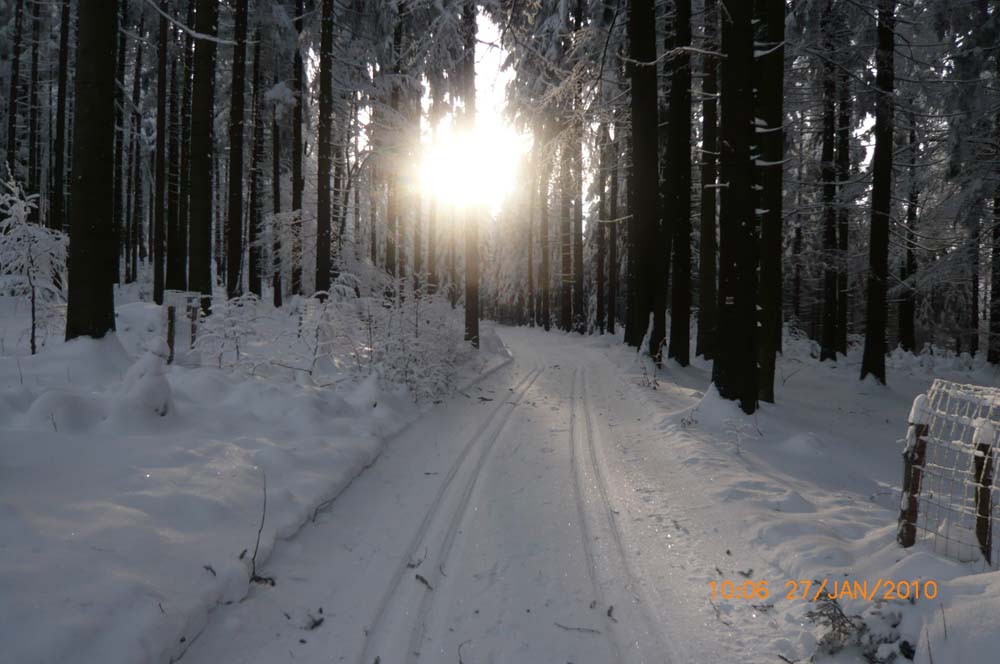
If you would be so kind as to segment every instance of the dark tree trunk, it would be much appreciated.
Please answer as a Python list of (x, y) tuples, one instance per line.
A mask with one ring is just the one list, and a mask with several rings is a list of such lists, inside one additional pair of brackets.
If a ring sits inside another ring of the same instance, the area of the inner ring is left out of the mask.
[[(39, 51), (39, 44), (41, 40), (41, 17), (40, 12), (41, 2), (37, 1), (29, 2), (31, 9), (31, 36), (29, 114), (28, 190), (28, 192), (41, 195), (40, 138)], [(28, 219), (33, 223), (39, 223), (41, 218), (41, 206), (37, 205), (31, 208)]]
[(691, 186), (691, 105), (690, 90), (691, 82), (690, 57), (685, 49), (691, 45), (691, 0), (676, 0), (674, 22), (675, 48), (681, 50), (673, 57), (670, 99), (667, 169), (668, 177), (667, 215), (670, 220), (664, 225), (673, 232), (672, 287), (671, 292), (671, 321), (668, 357), (675, 359), (682, 366), (688, 366), (690, 359), (691, 252), (690, 190)]
[[(916, 348), (915, 333), (915, 291), (907, 281), (915, 275), (917, 267), (914, 249), (919, 193), (916, 177), (916, 165), (918, 145), (916, 131), (915, 114), (911, 113), (909, 119), (909, 154), (910, 162), (908, 166), (909, 188), (906, 216), (906, 247), (900, 277), (904, 289), (898, 308), (899, 343), (903, 350), (914, 352)], [(993, 300), (992, 293), (1000, 294), (1000, 249), (997, 242), (1000, 237), (1000, 225), (995, 225), (993, 231), (994, 242), (991, 257), (992, 268), (991, 301), (991, 327), (994, 319), (994, 302), (1000, 305), (1000, 300)], [(995, 363), (996, 359), (992, 359), (995, 352), (1000, 350), (995, 344), (991, 333), (990, 362)], [(996, 357), (1000, 360), (1000, 351)]]
[(605, 328), (605, 294), (606, 228), (608, 220), (608, 199), (607, 184), (609, 163), (610, 139), (606, 122), (600, 124), (598, 131), (595, 151), (599, 157), (597, 180), (599, 203), (599, 210), (597, 222), (594, 229), (594, 233), (596, 237), (596, 252), (594, 269), (596, 294), (596, 326), (599, 334), (604, 334)]
[[(167, 202), (167, 245), (165, 287), (169, 290), (180, 291), (185, 290), (186, 254), (181, 247), (182, 243), (180, 209), (180, 140), (180, 105), (181, 93), (179, 88), (185, 84), (177, 77), (178, 59), (175, 47), (175, 54), (170, 61), (169, 129), (168, 144), (167, 177), (168, 181)], [(172, 30), (171, 43), (176, 46), (177, 40), (176, 30)], [(183, 60), (180, 60), (180, 68), (183, 73)]]
[(304, 70), (302, 54), (302, 43), (303, 15), (305, 11), (303, 0), (296, 0), (294, 26), (298, 36), (296, 42), (293, 63), (293, 93), (296, 103), (292, 115), (292, 202), (291, 206), (294, 217), (292, 228), (292, 246), (291, 287), (293, 296), (303, 294), (302, 273), (303, 250), (302, 243), (302, 201), (304, 184), (303, 167), (303, 136), (304, 108), (306, 99), (304, 87)]
[[(820, 360), (836, 360), (837, 322), (837, 264), (838, 266), (835, 149), (836, 130), (835, 123), (836, 83), (836, 71), (833, 62), (824, 61), (822, 66), (823, 78), (823, 111), (821, 169), (823, 216), (823, 294)], [(832, 11), (832, 0), (828, 0), (823, 19), (824, 32), (830, 30), (830, 15)]]
[(551, 160), (545, 160), (540, 169), (538, 184), (539, 227), (541, 262), (539, 278), (540, 284), (541, 300), (540, 323), (546, 332), (551, 329), (551, 314), (550, 310), (551, 300), (550, 252), (549, 239), (549, 192), (550, 168)]
[(231, 299), (242, 295), (243, 223), (243, 194), (245, 101), (246, 51), (248, 12), (248, 0), (235, 0), (235, 42), (233, 60), (229, 131), (228, 214), (228, 225), (226, 273), (227, 296)]
[(655, 13), (655, 2), (651, 0), (630, 0), (628, 29), (630, 65), (629, 70), (632, 85), (631, 104), (632, 129), (631, 144), (633, 176), (629, 186), (631, 218), (629, 224), (629, 305), (625, 335), (626, 343), (638, 349), (646, 333), (653, 306), (653, 289), (663, 289), (665, 284), (657, 282), (656, 275), (660, 272), (655, 265), (659, 255), (658, 211), (658, 124)]
[[(186, 33), (184, 41), (183, 76), (183, 97), (181, 105), (181, 117), (180, 178), (179, 183), (177, 264), (182, 268), (178, 281), (182, 290), (188, 290), (188, 250), (189, 236), (191, 179), (190, 180), (192, 95), (194, 60), (194, 43), (190, 35)], [(188, 0), (187, 25), (194, 25), (194, 9), (196, 0)]]
[[(166, 227), (166, 202), (167, 180), (166, 143), (169, 121), (167, 114), (168, 74), (168, 20), (162, 13), (159, 18), (158, 47), (156, 140), (155, 157), (155, 185), (153, 218), (154, 228), (154, 237), (152, 254), (154, 283), (153, 290), (154, 301), (158, 304), (163, 304), (163, 296), (165, 284), (164, 274)], [(166, 0), (160, 0), (160, 11), (167, 12)]]
[[(65, 201), (65, 189), (66, 167), (65, 163), (66, 147), (66, 117), (69, 57), (69, 33), (71, 6), (71, 0), (62, 0), (60, 14), (60, 34), (56, 126), (54, 149), (54, 176), (51, 199), (49, 226), (54, 229), (62, 231), (67, 229)], [(119, 190), (115, 203), (121, 198)], [(123, 135), (119, 126), (119, 136)], [(119, 64), (119, 70), (123, 65)]]
[(610, 178), (609, 208), (608, 241), (609, 248), (608, 271), (607, 331), (611, 334), (615, 333), (617, 317), (618, 277), (619, 272), (618, 257), (618, 211), (620, 147), (618, 135), (621, 130), (621, 124), (616, 121), (615, 130), (615, 138), (611, 144), (612, 160)]
[[(716, 216), (716, 193), (718, 142), (717, 86), (718, 62), (714, 55), (703, 55), (702, 59), (704, 71), (702, 86), (701, 202), (700, 209), (699, 282), (698, 330), (695, 353), (709, 360), (714, 357), (714, 344), (716, 333), (717, 307), (716, 267), (717, 259)], [(718, 49), (718, 17), (717, 0), (706, 0), (704, 13), (706, 50)]]
[(318, 166), (317, 197), (316, 281), (315, 288), (317, 292), (328, 292), (330, 288), (330, 277), (331, 271), (330, 260), (331, 238), (330, 224), (331, 212), (331, 193), (330, 189), (331, 167), (331, 140), (333, 116), (332, 81), (333, 37), (333, 0), (322, 0), (320, 57), (319, 64), (319, 105), (317, 162)]
[[(204, 39), (195, 40), (193, 92), (192, 99), (190, 176), (191, 184), (189, 259), (188, 288), (201, 294), (201, 308), (207, 315), (211, 309), (212, 283), (211, 268), (212, 229), (213, 136), (215, 61), (217, 47), (215, 41)], [(218, 0), (197, 0), (195, 23), (196, 32), (213, 36), (217, 35), (218, 15)]]
[(264, 154), (264, 132), (260, 65), (261, 45), (261, 30), (257, 27), (254, 37), (252, 81), (252, 144), (250, 174), (249, 214), (247, 235), (248, 255), (248, 291), (259, 298), (262, 296), (262, 288), (259, 239), (262, 231), (262, 187), (263, 179), (261, 171)]
[[(125, 129), (125, 62), (128, 38), (124, 30), (129, 27), (128, 0), (121, 0), (120, 4), (117, 61), (115, 100), (115, 122), (114, 177), (114, 228), (119, 237), (116, 243), (116, 253), (126, 251), (122, 246), (129, 234), (129, 229), (125, 228), (127, 221), (129, 202), (125, 193), (129, 187), (126, 183), (129, 173), (125, 162), (126, 146), (131, 143), (131, 138)], [(118, 266), (116, 265), (115, 274), (117, 284)], [(120, 262), (120, 256), (116, 256), (116, 264)], [(127, 259), (125, 272), (128, 272)]]
[(837, 210), (838, 224), (837, 297), (837, 330), (836, 351), (846, 357), (848, 344), (848, 266), (849, 232), (850, 211), (849, 204), (846, 198), (847, 184), (850, 174), (850, 138), (852, 126), (852, 105), (850, 85), (850, 79), (846, 72), (841, 72), (839, 79), (839, 93), (837, 127), (837, 154), (838, 204)]
[(774, 403), (774, 381), (776, 357), (781, 339), (782, 265), (782, 202), (784, 146), (784, 116), (783, 109), (785, 0), (757, 0), (761, 39), (757, 48), (766, 52), (755, 60), (759, 72), (758, 81), (759, 110), (755, 114), (766, 123), (759, 134), (758, 142), (762, 165), (759, 172), (762, 189), (760, 198), (763, 210), (761, 221), (761, 241), (758, 358), (759, 373), (758, 384), (759, 399)]
[[(278, 120), (277, 109), (272, 111), (271, 137), (272, 141), (272, 207), (273, 214), (272, 233), (272, 277), (273, 305), (279, 309), (283, 304), (283, 290), (281, 254), (282, 250), (281, 237), (281, 230), (276, 222), (277, 217), (281, 212), (281, 170), (280, 166), (281, 154), (280, 126)], [(275, 85), (278, 81), (277, 73), (275, 74)]]
[[(479, 247), (477, 210), (473, 209), (466, 212), (465, 255), (466, 281), (465, 286), (465, 340), (470, 342), (474, 348), (479, 348)], [(462, 73), (464, 112), (464, 122), (466, 129), (471, 131), (475, 123), (476, 101), (475, 78), (475, 52), (477, 28), (477, 8), (474, 0), (465, 0), (462, 16), (463, 52)]]
[[(991, 238), (991, 284), (989, 322), (988, 360), (993, 365), (1000, 363), (1000, 181), (998, 181), (994, 192), (993, 209), (993, 222)], [(997, 146), (1000, 146), (1000, 107), (995, 118), (995, 138)], [(1000, 52), (995, 56), (996, 80), (1000, 80)], [(1000, 171), (1000, 147), (998, 147), (994, 157), (999, 165), (995, 169)], [(911, 202), (914, 194), (911, 193)], [(914, 261), (913, 270), (916, 266)]]
[(720, 232), (719, 305), (718, 334), (712, 380), (721, 396), (726, 399), (739, 401), (744, 412), (751, 415), (757, 408), (756, 297), (755, 251), (757, 246), (754, 227), (753, 165), (751, 158), (754, 116), (752, 83), (753, 39), (751, 2), (726, 3), (728, 11), (722, 18), (722, 49), (723, 55), (721, 85), (720, 182), (726, 187), (721, 190)]
[(560, 197), (560, 234), (561, 264), (560, 287), (560, 329), (569, 332), (572, 328), (572, 298), (573, 276), (572, 253), (572, 225), (573, 203), (570, 193), (572, 178), (572, 154), (568, 143), (560, 146), (560, 177), (559, 181)]
[(23, 9), (25, 0), (17, 0), (15, 11), (15, 27), (13, 43), (11, 45), (12, 54), (10, 69), (10, 83), (8, 105), (6, 148), (6, 163), (12, 174), (17, 175), (17, 129), (18, 107), (20, 91), (20, 59), (23, 42)]
[(879, 0), (877, 9), (876, 94), (875, 144), (873, 162), (873, 178), (869, 265), (866, 311), (866, 335), (860, 378), (872, 375), (881, 383), (885, 384), (886, 322), (886, 280), (888, 275), (889, 219), (891, 208), (892, 182), (894, 103), (893, 98), (894, 76), (894, 61), (895, 0)]
[(79, 13), (78, 55), (75, 76), (75, 97), (77, 108), (87, 110), (74, 114), (71, 190), (72, 201), (69, 258), (68, 296), (66, 328), (66, 340), (82, 336), (100, 338), (115, 330), (113, 281), (108, 266), (114, 258), (113, 165), (117, 3), (113, 0), (89, 2), (86, 10)]
[(126, 174), (132, 174), (127, 178), (126, 187), (127, 191), (123, 205), (131, 210), (129, 219), (124, 219), (127, 226), (127, 281), (131, 283), (138, 280), (139, 258), (145, 259), (145, 246), (142, 235), (143, 223), (143, 181), (142, 154), (140, 138), (142, 118), (138, 110), (141, 97), (144, 31), (144, 16), (140, 14), (138, 33), (140, 39), (136, 40), (136, 55), (133, 74), (131, 97), (130, 148), (131, 154)]

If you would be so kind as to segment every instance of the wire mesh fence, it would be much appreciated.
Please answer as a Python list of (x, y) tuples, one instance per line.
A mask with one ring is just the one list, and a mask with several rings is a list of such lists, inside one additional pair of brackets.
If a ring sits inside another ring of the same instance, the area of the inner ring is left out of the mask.
[(904, 455), (904, 476), (897, 539), (905, 548), (919, 541), (926, 542), (934, 551), (952, 559), (982, 566), (983, 570), (1000, 568), (997, 552), (1000, 547), (1000, 535), (993, 526), (997, 511), (998, 488), (996, 462), (1000, 424), (1000, 389), (954, 383), (937, 379), (926, 394), (916, 397), (911, 411)]

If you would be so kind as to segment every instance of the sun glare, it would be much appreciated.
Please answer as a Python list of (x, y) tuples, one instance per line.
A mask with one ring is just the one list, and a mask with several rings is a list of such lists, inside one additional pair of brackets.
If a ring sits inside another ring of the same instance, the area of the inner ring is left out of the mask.
[(436, 198), (440, 203), (464, 208), (480, 206), (494, 211), (501, 206), (514, 187), (525, 148), (524, 139), (509, 127), (493, 125), (475, 129), (471, 132), (455, 130), (447, 126), (439, 132), (435, 141), (423, 144), (424, 154), (420, 168), (419, 181), (424, 192)]

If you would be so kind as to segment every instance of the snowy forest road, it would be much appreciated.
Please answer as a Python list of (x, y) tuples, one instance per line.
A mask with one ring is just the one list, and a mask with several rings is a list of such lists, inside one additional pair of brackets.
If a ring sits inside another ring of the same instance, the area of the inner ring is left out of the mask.
[[(278, 544), (263, 573), (276, 579), (276, 587), (254, 587), (245, 602), (218, 608), (184, 657), (184, 662), (263, 662), (290, 661), (394, 664), (408, 662), (610, 663), (731, 661), (707, 627), (706, 617), (684, 609), (693, 598), (688, 576), (665, 574), (662, 556), (660, 530), (635, 516), (634, 502), (649, 499), (626, 481), (624, 448), (612, 442), (625, 431), (651, 432), (641, 404), (630, 403), (617, 370), (600, 348), (569, 335), (501, 328), (515, 360), (477, 385), (440, 405), (388, 442), (382, 456), (309, 526), (292, 539)], [(648, 575), (651, 563), (660, 567), (654, 579)]]

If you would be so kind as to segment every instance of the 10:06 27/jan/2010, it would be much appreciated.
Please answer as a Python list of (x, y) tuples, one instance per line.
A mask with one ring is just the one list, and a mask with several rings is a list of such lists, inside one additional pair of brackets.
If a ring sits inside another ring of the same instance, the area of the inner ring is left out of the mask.
[[(903, 600), (934, 599), (938, 592), (937, 582), (933, 580), (894, 580), (878, 578), (872, 581), (866, 580), (813, 580), (809, 579), (787, 580), (784, 584), (784, 598), (788, 600), (817, 601), (821, 599), (864, 599), (868, 601), (883, 600)], [(749, 579), (741, 581), (725, 580), (719, 581), (712, 580), (708, 582), (713, 600), (720, 599), (767, 600), (771, 595), (770, 583), (766, 580), (754, 581)]]

